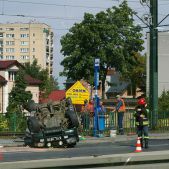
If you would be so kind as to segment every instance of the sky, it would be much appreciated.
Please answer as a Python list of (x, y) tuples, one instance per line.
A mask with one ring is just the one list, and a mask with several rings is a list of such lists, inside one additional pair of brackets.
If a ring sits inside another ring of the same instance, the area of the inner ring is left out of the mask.
[[(32, 22), (45, 23), (49, 25), (53, 29), (54, 33), (54, 61), (53, 70), (54, 68), (53, 77), (58, 78), (59, 86), (63, 89), (63, 84), (65, 80), (65, 77), (59, 77), (59, 73), (64, 69), (60, 64), (64, 57), (60, 52), (61, 49), (60, 40), (61, 37), (66, 34), (73, 25), (82, 21), (85, 12), (95, 14), (101, 11), (103, 11), (113, 6), (117, 6), (124, 0), (0, 0), (0, 23), (8, 23), (21, 22), (25, 23)], [(139, 17), (142, 18), (144, 14), (149, 14), (149, 7), (145, 5), (141, 5), (139, 0), (127, 0), (130, 7), (137, 12)], [(169, 12), (169, 0), (158, 0), (158, 9), (159, 23)], [(135, 19), (135, 23), (140, 25), (140, 26), (144, 27), (145, 25), (140, 19), (136, 17)], [(146, 45), (146, 38), (145, 33), (149, 30), (145, 27), (143, 30), (144, 37), (143, 38), (145, 41), (145, 47)], [(165, 26), (166, 27), (158, 27), (159, 31), (164, 31), (169, 30), (169, 28)], [(169, 24), (169, 17), (167, 17), (162, 24)], [(21, 16), (14, 16), (19, 15)]]

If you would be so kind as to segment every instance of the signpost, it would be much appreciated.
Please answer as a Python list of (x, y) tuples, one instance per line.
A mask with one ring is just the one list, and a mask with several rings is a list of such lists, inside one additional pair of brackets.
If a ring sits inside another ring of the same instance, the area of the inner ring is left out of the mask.
[(89, 92), (80, 82), (81, 81), (77, 81), (75, 84), (66, 91), (66, 98), (70, 97), (72, 101), (73, 104), (79, 104), (83, 105), (84, 104), (84, 100), (88, 100), (89, 102), (89, 97), (90, 93)]
[(98, 118), (98, 111), (99, 101), (98, 94), (99, 78), (99, 73), (100, 59), (96, 58), (95, 60), (94, 67), (94, 78), (95, 94), (95, 98), (94, 113), (94, 134), (95, 138), (97, 136), (98, 124), (99, 123)]

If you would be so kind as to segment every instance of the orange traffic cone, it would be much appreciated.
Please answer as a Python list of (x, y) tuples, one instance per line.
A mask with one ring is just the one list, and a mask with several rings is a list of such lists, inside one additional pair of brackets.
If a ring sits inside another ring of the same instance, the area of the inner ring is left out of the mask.
[(135, 152), (142, 152), (141, 144), (139, 136), (137, 139), (136, 148)]

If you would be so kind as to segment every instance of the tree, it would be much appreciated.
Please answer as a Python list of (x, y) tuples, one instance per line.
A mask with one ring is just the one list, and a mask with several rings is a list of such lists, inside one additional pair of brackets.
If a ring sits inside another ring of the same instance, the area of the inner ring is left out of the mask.
[(95, 58), (100, 58), (100, 78), (102, 82), (102, 90), (104, 94), (105, 88), (105, 84), (106, 76), (108, 69), (115, 67), (117, 71), (128, 73), (137, 62), (134, 56), (134, 54), (143, 50), (144, 49), (142, 45), (145, 42), (140, 38), (142, 38), (141, 27), (134, 24), (133, 16), (135, 12), (130, 8), (128, 6), (126, 0), (118, 7), (113, 7), (105, 11), (102, 11), (95, 15), (90, 14), (86, 13), (82, 22), (77, 24), (77, 23), (70, 29), (68, 33), (61, 38), (61, 43), (62, 47), (61, 52), (65, 57), (61, 63), (64, 67), (64, 71), (59, 74), (66, 77), (74, 80), (78, 80), (83, 79), (93, 85), (93, 80), (94, 72), (93, 67)]
[(166, 112), (169, 112), (169, 91), (166, 91), (164, 90), (159, 98), (158, 105), (159, 103), (159, 112), (164, 112), (162, 113)]
[(146, 93), (146, 56), (142, 56), (141, 54), (137, 53), (136, 53), (132, 56), (137, 60), (136, 64), (131, 67), (131, 69), (127, 69), (129, 70), (127, 72), (123, 74), (124, 79), (130, 81), (130, 88), (132, 92), (132, 94), (135, 98), (136, 94), (136, 91), (137, 87), (140, 88), (140, 92)]
[(36, 59), (31, 63), (33, 64), (29, 63), (26, 63), (24, 69), (25, 73), (28, 74), (34, 78), (36, 78), (42, 81), (42, 82), (39, 87), (40, 87), (40, 91), (42, 91), (44, 93), (43, 96), (48, 96), (48, 95), (52, 90), (59, 89), (58, 83), (56, 78), (55, 80), (53, 77), (49, 77), (48, 70), (43, 69), (37, 64), (37, 60)]
[(20, 107), (24, 105), (29, 101), (31, 100), (32, 96), (32, 95), (30, 91), (25, 91), (25, 90), (27, 86), (27, 84), (24, 78), (24, 72), (23, 70), (19, 70), (17, 73), (15, 81), (15, 85), (14, 86), (9, 94), (9, 104), (7, 108), (7, 112), (10, 113), (17, 113), (21, 112), (20, 109)]

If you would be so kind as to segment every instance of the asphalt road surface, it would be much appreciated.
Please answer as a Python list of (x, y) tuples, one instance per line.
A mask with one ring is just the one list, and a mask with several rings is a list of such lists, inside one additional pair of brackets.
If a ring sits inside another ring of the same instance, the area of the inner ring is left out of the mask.
[[(169, 169), (169, 163), (156, 163), (158, 164), (154, 163), (156, 164), (148, 164), (136, 165), (122, 166), (118, 166), (104, 167), (97, 167), (97, 168), (98, 169)], [(96, 169), (96, 168), (79, 168), (80, 169)]]
[[(135, 146), (136, 142), (135, 140), (131, 140), (131, 141), (118, 142), (114, 143), (108, 142), (92, 144), (94, 143), (88, 143), (80, 142), (75, 148), (61, 149), (56, 148), (44, 149), (40, 149), (25, 148), (19, 147), (13, 150), (12, 148), (6, 148), (5, 151), (0, 152), (0, 162), (6, 162), (28, 160), (52, 159), (59, 158), (69, 158), (73, 157), (92, 156), (99, 156), (103, 155), (116, 154), (131, 153), (135, 151)], [(157, 140), (150, 140), (150, 148), (148, 149), (143, 149), (144, 152), (157, 151), (165, 150), (169, 150), (169, 140), (167, 139), (159, 139), (161, 140), (155, 139)]]

